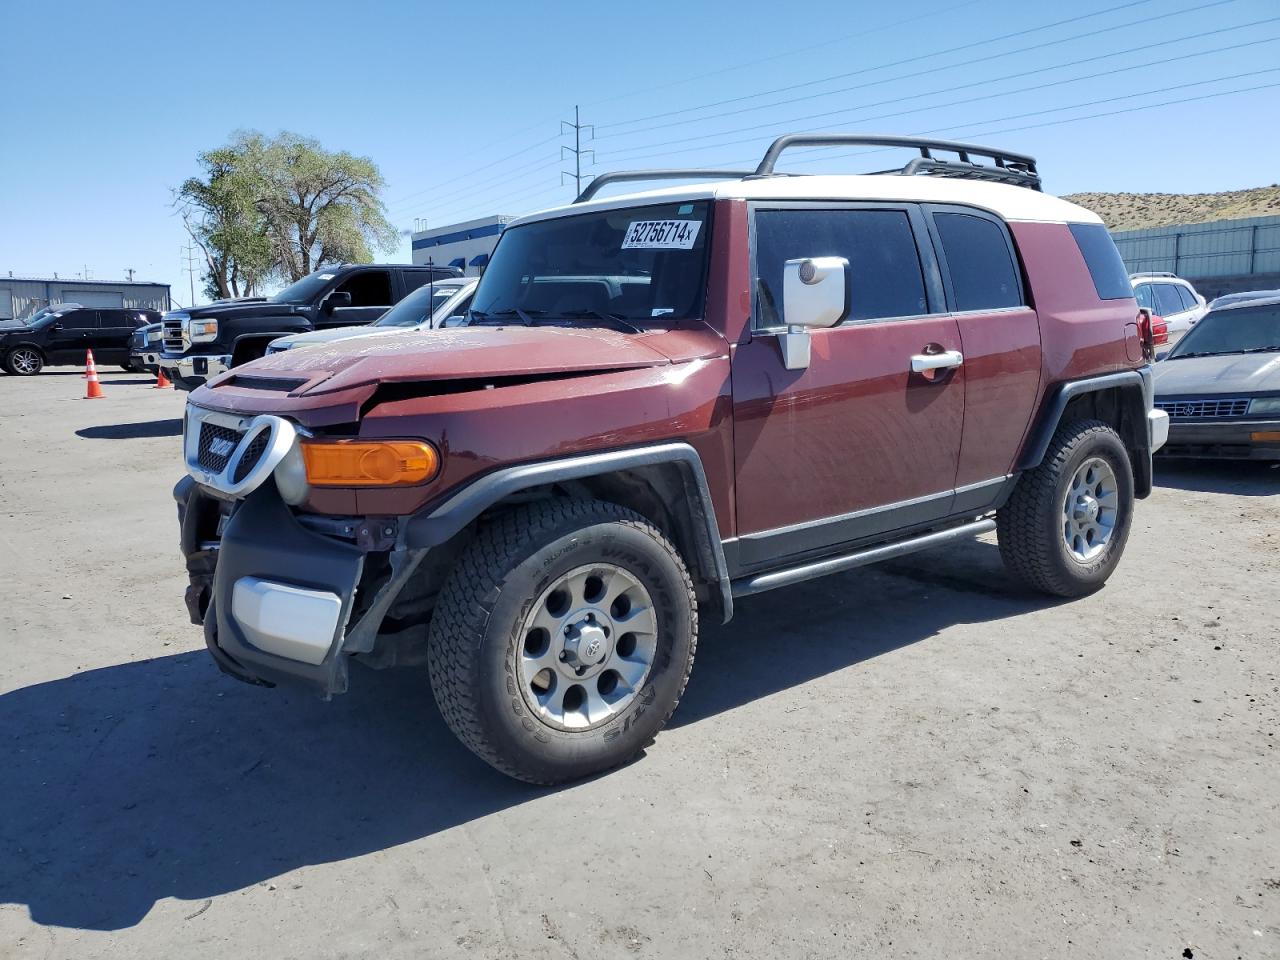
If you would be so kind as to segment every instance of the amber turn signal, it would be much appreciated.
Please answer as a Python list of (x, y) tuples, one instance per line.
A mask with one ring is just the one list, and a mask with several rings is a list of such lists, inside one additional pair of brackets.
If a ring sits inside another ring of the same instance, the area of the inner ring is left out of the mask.
[(1251, 433), (1251, 440), (1255, 442), (1280, 442), (1280, 431), (1257, 431)]
[(425, 441), (374, 441), (340, 440), (336, 441), (304, 441), (301, 446), (308, 483), (316, 487), (391, 486), (422, 483), (435, 477), (440, 467), (440, 457), (435, 447)]

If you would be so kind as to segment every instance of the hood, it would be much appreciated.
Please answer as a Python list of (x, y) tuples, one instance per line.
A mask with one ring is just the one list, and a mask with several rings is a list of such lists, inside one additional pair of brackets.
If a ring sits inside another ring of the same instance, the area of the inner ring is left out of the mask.
[(279, 338), (275, 343), (286, 343), (293, 347), (311, 346), (359, 337), (392, 335), (405, 332), (405, 328), (389, 327), (352, 326), (324, 329), (301, 334), (295, 334)]
[(1280, 352), (1250, 354), (1226, 354), (1215, 356), (1163, 360), (1155, 365), (1154, 379), (1156, 396), (1220, 396), (1248, 394), (1275, 390), (1280, 391)]
[(193, 318), (223, 318), (288, 315), (308, 312), (308, 307), (299, 305), (276, 303), (270, 302), (263, 298), (251, 298), (253, 299), (224, 300), (175, 312), (185, 313)]
[(0, 333), (11, 331), (26, 329), (28, 324), (23, 320), (11, 319), (9, 320), (0, 320)]
[(192, 394), (192, 403), (239, 413), (298, 413), (307, 409), (329, 408), (323, 418), (311, 417), (316, 423), (355, 419), (352, 413), (380, 387), (391, 384), (422, 384), (428, 394), (432, 383), (471, 381), (478, 390), (500, 378), (550, 379), (569, 374), (623, 371), (728, 355), (724, 339), (706, 327), (630, 334), (595, 327), (507, 327), (469, 326), (432, 330), (395, 331), (386, 335), (349, 337), (341, 341), (271, 354), (218, 376)]

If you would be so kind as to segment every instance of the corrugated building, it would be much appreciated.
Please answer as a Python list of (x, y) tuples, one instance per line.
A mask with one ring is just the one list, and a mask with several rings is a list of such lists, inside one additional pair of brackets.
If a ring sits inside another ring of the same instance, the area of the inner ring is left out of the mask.
[(1127, 231), (1113, 231), (1112, 235), (1130, 272), (1170, 272), (1192, 281), (1202, 295), (1210, 298), (1229, 292), (1280, 287), (1280, 215), (1157, 227)]
[(16, 277), (11, 273), (7, 276), (0, 275), (0, 319), (24, 319), (47, 305), (61, 303), (78, 303), (88, 307), (142, 309), (162, 311), (170, 309), (170, 285), (161, 283), (124, 281), (100, 281), (71, 279)]

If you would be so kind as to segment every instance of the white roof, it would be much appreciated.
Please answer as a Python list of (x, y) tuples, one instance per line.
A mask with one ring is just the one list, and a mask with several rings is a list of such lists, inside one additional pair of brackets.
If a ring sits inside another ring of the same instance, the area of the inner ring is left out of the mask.
[(922, 175), (824, 175), (780, 176), (746, 180), (729, 180), (662, 188), (607, 197), (541, 211), (518, 218), (510, 226), (574, 214), (642, 205), (713, 199), (821, 201), (895, 201), (961, 204), (989, 211), (1008, 221), (1102, 224), (1102, 220), (1093, 212), (1064, 200), (1029, 188), (994, 182)]

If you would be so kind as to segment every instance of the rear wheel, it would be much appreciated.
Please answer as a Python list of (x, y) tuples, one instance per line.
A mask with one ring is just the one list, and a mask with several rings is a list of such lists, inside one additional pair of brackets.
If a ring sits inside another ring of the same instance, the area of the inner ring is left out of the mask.
[(521, 506), (489, 521), (459, 559), (442, 593), (430, 626), (429, 661), (432, 688), (445, 721), (466, 746), (498, 770), (524, 781), (548, 784), (575, 779), (622, 764), (648, 745), (676, 708), (690, 673), (696, 646), (697, 614), (691, 578), (678, 552), (658, 529), (628, 508), (601, 501), (560, 499)]
[(1067, 422), (1057, 430), (1041, 464), (1021, 477), (1008, 503), (997, 514), (999, 546), (1007, 568), (1031, 587), (1054, 596), (1075, 597), (1094, 591), (1103, 585), (1118, 564), (1130, 529), (1134, 501), (1132, 467), (1126, 448), (1113, 428), (1099, 420)]
[(5, 368), (9, 373), (19, 376), (29, 376), (39, 374), (44, 364), (44, 358), (36, 348), (20, 346), (11, 351), (6, 357), (4, 363)]

